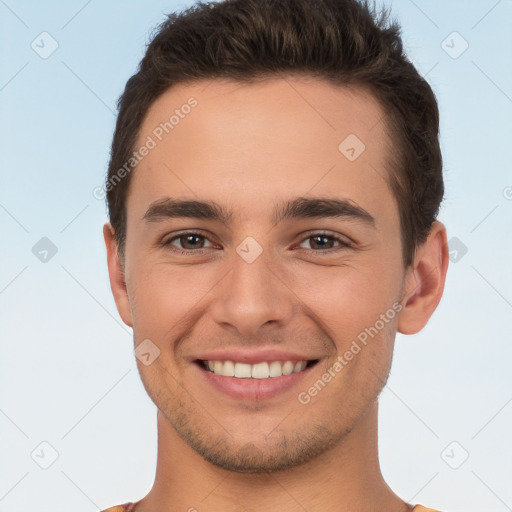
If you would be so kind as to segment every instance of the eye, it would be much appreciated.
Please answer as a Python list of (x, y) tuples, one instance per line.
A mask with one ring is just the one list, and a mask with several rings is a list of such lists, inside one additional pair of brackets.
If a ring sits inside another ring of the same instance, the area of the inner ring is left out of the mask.
[(305, 248), (316, 252), (332, 252), (341, 249), (346, 248), (351, 246), (351, 244), (343, 239), (336, 236), (324, 233), (314, 233), (304, 239), (300, 246), (306, 242), (310, 244), (310, 249)]
[[(206, 237), (200, 233), (194, 232), (183, 232), (173, 237), (168, 239), (163, 242), (163, 246), (172, 246), (172, 249), (182, 253), (193, 252), (198, 252), (202, 249), (208, 248), (213, 246)], [(205, 246), (205, 241), (211, 244), (209, 246)]]

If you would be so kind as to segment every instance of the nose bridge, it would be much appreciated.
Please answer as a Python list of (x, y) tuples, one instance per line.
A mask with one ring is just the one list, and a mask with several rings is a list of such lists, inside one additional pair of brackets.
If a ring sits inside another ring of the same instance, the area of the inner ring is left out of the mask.
[(291, 317), (293, 308), (292, 294), (271, 269), (270, 258), (270, 251), (258, 250), (253, 241), (249, 240), (240, 244), (230, 263), (230, 271), (219, 288), (212, 309), (213, 318), (219, 324), (229, 324), (235, 328), (242, 334), (248, 335), (255, 334), (261, 326), (271, 321), (278, 323), (283, 323)]

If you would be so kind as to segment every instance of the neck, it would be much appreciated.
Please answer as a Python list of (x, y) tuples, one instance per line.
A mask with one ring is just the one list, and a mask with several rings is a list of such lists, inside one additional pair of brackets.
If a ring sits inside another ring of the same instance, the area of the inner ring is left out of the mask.
[(414, 508), (395, 495), (383, 479), (379, 466), (377, 433), (378, 403), (374, 401), (351, 432), (347, 434), (334, 446), (310, 462), (294, 468), (265, 474), (234, 473), (215, 466), (203, 459), (180, 438), (163, 414), (158, 413), (158, 456), (155, 482), (150, 492), (136, 507), (136, 512), (171, 512), (178, 511), (219, 512), (233, 512), (243, 510), (263, 510), (285, 512), (296, 512), (307, 510), (329, 510), (337, 512), (368, 512), (376, 510), (383, 512), (409, 512)]

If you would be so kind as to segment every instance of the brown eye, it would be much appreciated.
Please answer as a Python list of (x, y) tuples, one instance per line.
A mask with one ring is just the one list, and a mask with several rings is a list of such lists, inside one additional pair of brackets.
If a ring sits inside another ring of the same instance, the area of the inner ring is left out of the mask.
[[(185, 232), (180, 234), (169, 239), (162, 244), (165, 246), (172, 246), (173, 250), (175, 248), (179, 252), (193, 252), (213, 246), (204, 235), (198, 233), (192, 232)], [(204, 246), (207, 241), (212, 245), (209, 246)]]
[(309, 236), (302, 241), (301, 247), (304, 242), (309, 242), (310, 247), (305, 247), (306, 249), (315, 251), (316, 252), (326, 252), (330, 250), (335, 250), (351, 246), (350, 244), (338, 237), (331, 235), (321, 233), (317, 233)]
[(182, 235), (177, 239), (181, 243), (181, 248), (188, 249), (193, 249), (202, 248), (204, 244), (204, 238), (198, 235), (192, 234)]

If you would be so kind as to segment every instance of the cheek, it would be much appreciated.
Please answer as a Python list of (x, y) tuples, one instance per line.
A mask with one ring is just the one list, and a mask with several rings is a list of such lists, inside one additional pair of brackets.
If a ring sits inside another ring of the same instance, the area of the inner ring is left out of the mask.
[(318, 326), (332, 341), (333, 357), (332, 364), (341, 356), (343, 368), (340, 374), (346, 376), (336, 380), (334, 388), (348, 386), (354, 390), (360, 389), (363, 394), (371, 393), (380, 388), (388, 373), (391, 362), (398, 314), (394, 305), (399, 287), (393, 268), (378, 262), (370, 262), (367, 267), (357, 266), (339, 268), (317, 267), (316, 272), (311, 270), (302, 274), (296, 272), (294, 290), (303, 303), (310, 309), (310, 315)]
[(297, 265), (293, 270), (293, 276), (289, 272), (290, 287), (304, 304), (326, 325), (331, 327), (334, 334), (338, 336), (352, 335), (367, 326), (373, 325), (377, 319), (390, 308), (398, 297), (399, 287), (399, 280), (394, 268), (389, 268), (381, 262), (368, 260), (364, 266), (356, 263), (342, 266)]
[(164, 263), (153, 263), (147, 262), (133, 265), (132, 279), (128, 282), (134, 320), (134, 331), (140, 336), (159, 339), (175, 326), (179, 331), (179, 324), (186, 321), (191, 313), (200, 307), (201, 301), (214, 289), (215, 285), (223, 275), (219, 270), (207, 265), (175, 266)]

